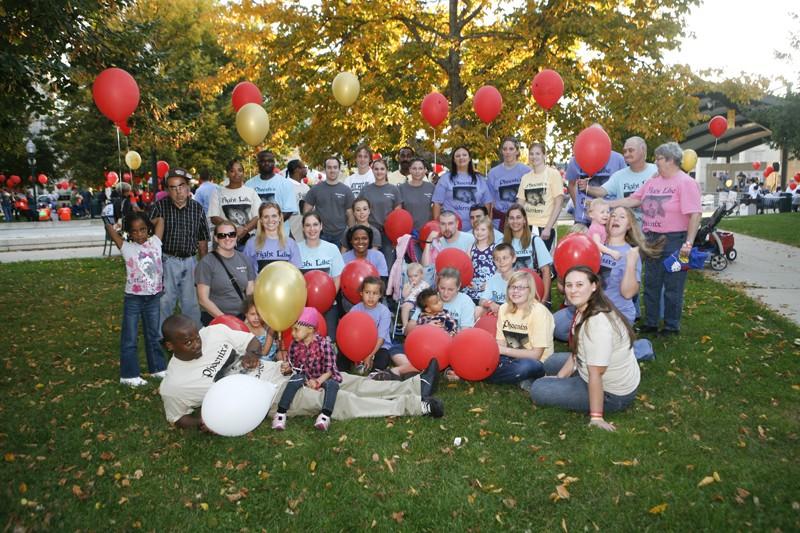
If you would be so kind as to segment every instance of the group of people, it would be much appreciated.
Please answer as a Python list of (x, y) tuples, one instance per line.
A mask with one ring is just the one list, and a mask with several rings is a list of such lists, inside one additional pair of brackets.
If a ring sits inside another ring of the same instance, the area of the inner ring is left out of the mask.
[[(486, 382), (521, 385), (537, 405), (552, 405), (588, 413), (592, 425), (613, 430), (603, 413), (624, 409), (634, 400), (639, 384), (638, 360), (652, 355), (652, 345), (635, 340), (633, 327), (640, 314), (639, 298), (643, 260), (646, 272), (640, 333), (678, 334), (686, 272), (667, 272), (664, 259), (689, 254), (701, 213), (699, 185), (680, 169), (682, 153), (677, 143), (667, 143), (655, 149), (655, 164), (647, 163), (645, 140), (634, 136), (626, 141), (622, 155), (614, 151), (604, 169), (589, 177), (573, 158), (566, 167), (567, 190), (574, 207), (575, 231), (587, 233), (603, 255), (599, 274), (582, 265), (554, 273), (552, 255), (557, 245), (556, 224), (566, 199), (560, 172), (547, 164), (544, 145), (530, 144), (527, 165), (520, 162), (519, 142), (507, 137), (500, 146), (502, 161), (483, 177), (476, 170), (468, 147), (451, 150), (450, 170), (438, 176), (407, 146), (399, 152), (400, 169), (390, 174), (386, 162), (361, 145), (355, 153), (356, 173), (343, 179), (340, 159), (332, 156), (324, 160), (325, 180), (309, 188), (301, 180), (307, 169), (300, 160), (290, 161), (285, 175), (274, 173), (275, 154), (264, 150), (257, 155), (259, 174), (245, 183), (240, 161), (228, 162), (226, 186), (210, 185), (190, 198), (188, 173), (180, 168), (170, 170), (164, 183), (168, 196), (155, 203), (149, 217), (133, 212), (122, 224), (129, 240), (124, 242), (111, 225), (106, 228), (122, 250), (128, 272), (122, 333), (122, 383), (142, 385), (135, 353), (137, 320), (143, 320), (149, 373), (166, 378), (161, 387), (168, 419), (183, 426), (203, 425), (192, 413), (219, 373), (252, 370), (283, 387), (274, 409), (273, 428), (282, 430), (297, 401), (301, 412), (318, 409), (316, 427), (327, 430), (331, 417), (382, 416), (387, 412), (441, 416), (444, 406), (432, 395), (439, 369), (447, 379), (459, 379), (450, 369), (427, 368), (421, 375), (410, 363), (396, 338), (424, 324), (438, 326), (452, 336), (487, 315), (495, 316), (500, 363)], [(320, 270), (331, 276), (338, 293), (344, 265), (359, 258), (373, 264), (379, 276), (365, 278), (359, 290), (361, 301), (354, 305), (340, 296), (324, 315), (327, 337), (320, 335), (317, 313), (305, 310), (293, 329), (290, 343), (261, 320), (251, 298), (258, 271), (274, 261), (289, 261), (303, 272)], [(380, 337), (369, 355), (356, 369), (334, 351), (338, 319), (351, 310), (365, 312), (374, 320)], [(466, 287), (457, 268), (435, 269), (437, 255), (449, 248), (459, 248), (471, 259), (474, 275)], [(403, 207), (413, 216), (412, 234), (393, 244), (383, 225), (389, 213)], [(222, 314), (244, 318), (251, 336), (226, 333), (227, 327), (207, 325)], [(555, 275), (566, 305), (552, 310), (550, 293)], [(175, 355), (167, 367), (159, 346), (163, 332), (164, 346)], [(554, 338), (568, 343), (570, 353), (554, 353)], [(422, 237), (425, 224), (437, 220), (439, 228)], [(248, 358), (237, 368), (234, 354)], [(374, 401), (384, 407), (369, 410)], [(177, 303), (182, 315), (173, 315)]]

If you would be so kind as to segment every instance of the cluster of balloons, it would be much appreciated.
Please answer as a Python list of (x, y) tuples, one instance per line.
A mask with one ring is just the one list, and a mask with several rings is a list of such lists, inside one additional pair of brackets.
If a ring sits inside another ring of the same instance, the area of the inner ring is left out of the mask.
[(103, 115), (110, 119), (126, 136), (130, 134), (130, 128), (127, 123), (128, 119), (138, 106), (140, 95), (138, 86), (134, 78), (125, 70), (118, 68), (108, 68), (101, 72), (95, 79), (92, 89), (93, 98), (96, 105)]
[(496, 369), (499, 362), (499, 348), (495, 339), (495, 331), (487, 323), (465, 329), (452, 337), (441, 328), (431, 325), (416, 326), (405, 339), (404, 351), (412, 365), (420, 371), (424, 370), (432, 359), (436, 359), (440, 368), (451, 367), (456, 374), (463, 379), (473, 381), (480, 381), (490, 376)]
[(244, 81), (236, 85), (232, 93), (232, 105), (236, 114), (235, 126), (240, 136), (248, 145), (257, 146), (263, 142), (269, 130), (269, 117), (262, 106), (263, 98), (259, 89), (252, 82)]

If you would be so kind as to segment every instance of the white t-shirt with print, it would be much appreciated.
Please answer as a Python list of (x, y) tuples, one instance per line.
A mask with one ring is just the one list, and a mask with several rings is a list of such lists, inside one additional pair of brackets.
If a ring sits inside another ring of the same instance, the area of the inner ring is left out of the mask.
[(153, 235), (148, 238), (143, 245), (128, 241), (124, 241), (121, 251), (126, 267), (126, 278), (125, 293), (136, 295), (154, 295), (160, 293), (163, 289), (162, 242), (157, 236)]

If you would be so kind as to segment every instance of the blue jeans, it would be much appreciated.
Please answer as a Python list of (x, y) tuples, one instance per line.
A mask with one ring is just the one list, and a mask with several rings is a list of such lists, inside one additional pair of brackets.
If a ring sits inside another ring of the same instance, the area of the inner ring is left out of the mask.
[(684, 271), (667, 273), (662, 261), (680, 249), (687, 236), (686, 232), (678, 232), (659, 234), (649, 232), (645, 235), (649, 243), (663, 235), (666, 237), (663, 251), (660, 257), (653, 259), (645, 256), (644, 298), (645, 308), (645, 326), (658, 327), (661, 294), (663, 289), (664, 298), (663, 315), (665, 329), (674, 330), (679, 330), (682, 311), (684, 290), (688, 272)]
[(12, 222), (13, 220), (13, 207), (11, 203), (4, 203), (6, 202), (2, 203), (2, 208), (5, 222)]
[(138, 356), (138, 324), (141, 317), (145, 342), (145, 349), (149, 373), (155, 373), (165, 370), (166, 366), (165, 359), (159, 343), (160, 336), (159, 325), (161, 295), (142, 295), (124, 294), (123, 315), (120, 346), (120, 373), (122, 378), (132, 378), (140, 376)]
[(486, 383), (501, 384), (516, 384), (529, 379), (535, 380), (545, 375), (545, 371), (543, 365), (540, 361), (532, 359), (515, 358), (501, 355), (499, 363), (494, 373), (484, 380)]
[(200, 310), (197, 298), (194, 273), (196, 265), (196, 257), (181, 258), (168, 255), (163, 255), (164, 289), (160, 304), (160, 324), (163, 324), (164, 320), (173, 314), (176, 303), (179, 303), (182, 314), (186, 315), (196, 323), (197, 327), (201, 328)]
[[(589, 412), (589, 401), (588, 384), (576, 373), (567, 378), (552, 377), (563, 365), (570, 356), (570, 353), (553, 353), (544, 364), (548, 376), (534, 382), (531, 386), (530, 393), (532, 401), (537, 405), (552, 406), (574, 411), (583, 412)], [(604, 392), (604, 413), (615, 412), (624, 410), (632, 403), (636, 396), (636, 390), (626, 395), (616, 395)]]
[[(278, 403), (278, 410), (285, 413), (289, 408), (297, 392), (304, 386), (306, 379), (305, 375), (296, 371), (290, 378)], [(324, 389), (324, 395), (322, 411), (329, 414), (333, 411), (339, 388), (339, 383), (333, 379), (327, 379), (320, 388)]]

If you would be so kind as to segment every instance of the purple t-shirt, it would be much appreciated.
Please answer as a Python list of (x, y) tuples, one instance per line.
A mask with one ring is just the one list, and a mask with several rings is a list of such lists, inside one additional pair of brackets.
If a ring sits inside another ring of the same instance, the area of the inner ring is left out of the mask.
[[(617, 251), (621, 254), (620, 260), (616, 261), (610, 255), (603, 254), (601, 258), (601, 264), (600, 275), (604, 282), (604, 290), (605, 294), (632, 326), (636, 317), (636, 309), (632, 299), (626, 299), (621, 294), (621, 285), (625, 270), (627, 261), (627, 254), (632, 246), (625, 244), (620, 246), (605, 245), (611, 249)], [(641, 281), (641, 258), (637, 258), (636, 277), (637, 281)]]
[[(589, 182), (589, 186), (602, 186), (610, 177), (614, 173), (627, 167), (623, 156), (616, 151), (612, 151), (609, 159), (603, 168), (592, 177)], [(575, 222), (584, 224), (588, 226), (591, 222), (586, 214), (587, 204), (592, 198), (587, 196), (585, 191), (576, 190), (575, 200), (574, 217)], [(574, 157), (572, 157), (569, 162), (566, 171), (565, 176), (568, 181), (573, 181), (579, 178), (589, 177), (578, 165)], [(608, 196), (607, 199), (613, 199)]]
[[(388, 267), (384, 255), (380, 252), (374, 249), (368, 249), (366, 260), (373, 265), (374, 265), (378, 272), (379, 276), (384, 277), (388, 277)], [(347, 264), (356, 259), (355, 253), (353, 250), (349, 250), (342, 255), (344, 263)]]
[(478, 174), (474, 184), (472, 178), (467, 174), (457, 174), (454, 178), (448, 171), (439, 180), (434, 191), (432, 202), (442, 205), (442, 210), (454, 211), (462, 221), (462, 231), (467, 232), (471, 230), (471, 223), (469, 217), (469, 209), (475, 205), (484, 205), (492, 202), (492, 196), (486, 181), (482, 176)]
[(634, 193), (630, 197), (641, 200), (642, 222), (642, 230), (646, 232), (663, 233), (680, 232), (687, 231), (691, 214), (702, 212), (701, 197), (699, 186), (691, 177), (681, 171), (676, 176), (666, 179), (660, 176), (650, 178)]
[(521, 179), (524, 175), (531, 171), (529, 167), (521, 163), (517, 163), (514, 167), (508, 168), (502, 163), (490, 169), (488, 176), (488, 184), (494, 200), (494, 208), (501, 212), (506, 213), (508, 209), (513, 203), (517, 202), (517, 196)]
[(298, 247), (294, 239), (287, 237), (285, 240), (285, 246), (281, 249), (279, 239), (267, 238), (264, 244), (260, 249), (256, 250), (256, 238), (252, 238), (248, 240), (242, 253), (250, 260), (255, 272), (260, 272), (264, 267), (273, 262), (278, 261), (287, 261), (299, 268), (302, 266), (302, 258)]
[(388, 349), (392, 346), (391, 339), (391, 330), (392, 318), (391, 313), (386, 305), (380, 303), (375, 307), (371, 309), (367, 308), (362, 301), (353, 306), (350, 312), (359, 311), (367, 313), (373, 320), (377, 327), (379, 338), (383, 339), (383, 343), (382, 348)]

